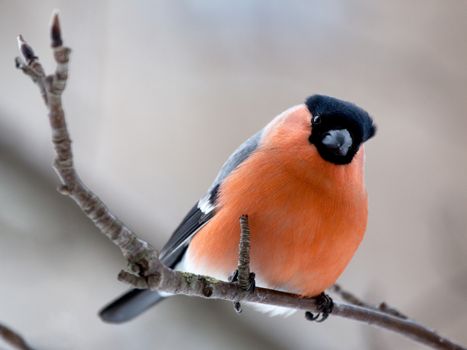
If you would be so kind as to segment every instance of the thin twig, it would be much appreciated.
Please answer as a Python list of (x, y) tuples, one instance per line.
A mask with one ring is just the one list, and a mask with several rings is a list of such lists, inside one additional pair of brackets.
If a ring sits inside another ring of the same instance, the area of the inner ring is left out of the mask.
[(336, 284), (334, 284), (330, 289), (329, 287), (329, 291), (337, 295), (343, 300), (351, 304), (359, 306), (372, 308), (373, 306), (363, 301), (357, 297), (352, 293), (348, 291), (343, 289), (340, 285)]
[(339, 284), (335, 284), (328, 290), (340, 297), (340, 298), (348, 303), (355, 305), (380, 311), (391, 315), (397, 317), (404, 319), (408, 319), (408, 317), (393, 307), (384, 302), (381, 303), (377, 306), (375, 306), (363, 301), (359, 298), (349, 291), (342, 288)]
[(13, 330), (5, 325), (0, 323), (0, 338), (1, 338), (8, 344), (14, 348), (20, 350), (33, 350), (33, 349), (23, 338), (23, 337)]
[[(94, 193), (86, 187), (79, 177), (74, 167), (71, 143), (65, 120), (61, 97), (67, 81), (70, 48), (64, 47), (57, 13), (54, 13), (51, 27), (52, 46), (57, 67), (54, 74), (47, 76), (40, 73), (44, 70), (35, 56), (25, 49), (26, 42), (21, 37), (20, 48), (26, 61), (17, 58), (17, 66), (36, 83), (45, 94), (44, 100), (49, 110), (49, 118), (53, 136), (52, 138), (56, 153), (54, 166), (62, 183), (60, 192), (71, 197), (82, 210), (107, 237), (117, 246), (128, 261), (131, 272), (123, 271), (119, 274), (119, 280), (124, 281), (138, 288), (149, 288), (170, 293), (233, 301), (244, 301), (281, 306), (314, 312), (318, 312), (314, 299), (263, 288), (257, 288), (253, 291), (246, 291), (237, 284), (216, 280), (209, 277), (175, 271), (168, 268), (159, 261), (157, 253), (152, 246), (140, 238), (120, 221)], [(437, 349), (451, 349), (460, 350), (465, 348), (410, 320), (406, 320), (371, 308), (345, 304), (335, 302), (332, 314), (382, 327), (396, 332)]]
[(241, 288), (245, 290), (249, 289), (251, 284), (250, 271), (250, 232), (247, 215), (242, 215), (240, 218), (240, 234), (239, 253), (238, 268), (237, 266), (238, 274), (238, 283)]
[(134, 272), (140, 274), (147, 274), (152, 272), (152, 261), (157, 256), (154, 249), (146, 242), (140, 239), (115, 216), (111, 213), (104, 203), (90, 190), (83, 184), (74, 168), (71, 141), (67, 128), (61, 97), (66, 85), (68, 77), (68, 65), (71, 49), (62, 45), (62, 35), (57, 11), (53, 15), (51, 33), (54, 56), (57, 66), (55, 73), (47, 76), (44, 73), (44, 69), (30, 47), (22, 37), (18, 37), (19, 49), (27, 62), (23, 62), (20, 58), (16, 58), (17, 66), (39, 86), (49, 110), (49, 119), (52, 130), (52, 140), (55, 148), (56, 156), (54, 163), (54, 167), (62, 183), (59, 189), (61, 193), (71, 197), (100, 230), (105, 235), (119, 248), (130, 264), (130, 269)]
[[(255, 274), (250, 272), (250, 230), (248, 220), (248, 215), (245, 214), (240, 217), (240, 236), (239, 245), (238, 262), (237, 269), (234, 274), (229, 280), (231, 282), (237, 282), (241, 289), (248, 291), (252, 291), (255, 287)], [(234, 302), (234, 308), (237, 313), (242, 313), (242, 307), (239, 300)]]

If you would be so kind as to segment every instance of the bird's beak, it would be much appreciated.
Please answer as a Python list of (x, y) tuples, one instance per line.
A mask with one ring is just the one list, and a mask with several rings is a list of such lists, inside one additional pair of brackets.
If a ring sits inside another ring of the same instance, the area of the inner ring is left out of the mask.
[(347, 129), (341, 129), (337, 130), (330, 130), (325, 133), (321, 143), (329, 149), (333, 151), (336, 155), (345, 156), (352, 145), (352, 137)]

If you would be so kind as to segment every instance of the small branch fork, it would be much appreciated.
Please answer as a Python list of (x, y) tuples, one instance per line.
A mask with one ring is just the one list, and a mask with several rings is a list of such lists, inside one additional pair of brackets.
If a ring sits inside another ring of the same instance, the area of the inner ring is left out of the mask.
[[(48, 116), (52, 131), (52, 140), (56, 154), (54, 166), (62, 184), (59, 189), (61, 193), (70, 197), (94, 223), (103, 234), (107, 237), (120, 249), (123, 256), (127, 259), (129, 267), (128, 271), (123, 270), (118, 274), (118, 279), (138, 288), (147, 288), (177, 294), (239, 302), (241, 301), (275, 305), (314, 312), (319, 312), (315, 298), (310, 298), (263, 288), (255, 288), (251, 290), (245, 288), (251, 282), (249, 267), (249, 239), (243, 239), (244, 245), (240, 248), (239, 283), (219, 281), (209, 277), (175, 271), (168, 268), (159, 261), (157, 252), (150, 244), (140, 238), (112, 213), (108, 208), (80, 179), (74, 167), (70, 136), (67, 129), (61, 97), (68, 79), (68, 63), (71, 50), (63, 45), (58, 13), (56, 11), (52, 16), (51, 33), (51, 44), (57, 66), (54, 74), (46, 75), (38, 58), (32, 49), (20, 35), (18, 39), (18, 45), (23, 58), (16, 58), (16, 66), (20, 69), (37, 84), (49, 112)], [(375, 308), (364, 303), (349, 299), (342, 294), (342, 289), (337, 289), (337, 293), (343, 296), (350, 304), (335, 302), (332, 315), (347, 318), (378, 326), (398, 333), (436, 349), (467, 349), (438, 335), (430, 329), (381, 307)], [(247, 219), (242, 218), (242, 232), (249, 232)]]

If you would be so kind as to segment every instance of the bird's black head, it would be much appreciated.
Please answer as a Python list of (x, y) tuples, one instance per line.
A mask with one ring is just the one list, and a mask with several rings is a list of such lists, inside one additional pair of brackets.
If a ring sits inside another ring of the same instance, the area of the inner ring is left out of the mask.
[(341, 165), (350, 163), (357, 152), (361, 144), (375, 135), (376, 129), (372, 119), (367, 112), (354, 104), (331, 97), (320, 95), (313, 95), (306, 100), (306, 105), (312, 115), (312, 132), (309, 138), (310, 143), (314, 144), (322, 158), (332, 163)]

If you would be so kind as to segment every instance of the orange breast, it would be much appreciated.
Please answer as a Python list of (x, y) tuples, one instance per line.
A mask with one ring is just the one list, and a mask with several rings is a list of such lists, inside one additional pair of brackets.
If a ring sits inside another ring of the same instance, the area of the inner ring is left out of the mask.
[(188, 265), (196, 272), (225, 279), (235, 270), (238, 258), (239, 230), (239, 217), (243, 214), (249, 214), (251, 233), (251, 268), (257, 277), (257, 285), (312, 296), (317, 295), (335, 282), (350, 260), (362, 239), (367, 224), (367, 197), (363, 182), (363, 147), (357, 154), (351, 164), (338, 166), (323, 160), (307, 139), (311, 130), (309, 112), (303, 107), (288, 112), (264, 137), (261, 147), (227, 178), (220, 188), (217, 213), (194, 237), (187, 252)]

